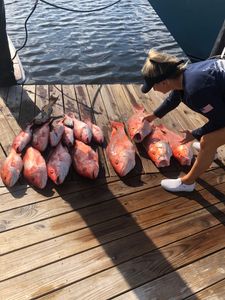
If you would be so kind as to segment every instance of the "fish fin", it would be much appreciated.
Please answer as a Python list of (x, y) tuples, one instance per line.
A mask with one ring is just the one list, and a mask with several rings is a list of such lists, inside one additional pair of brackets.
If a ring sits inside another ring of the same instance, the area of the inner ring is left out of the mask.
[(124, 128), (124, 124), (122, 122), (114, 121), (111, 120), (110, 122), (112, 127), (113, 128), (117, 129), (120, 128)]
[(133, 108), (135, 112), (141, 112), (139, 111), (143, 112), (146, 111), (145, 107), (143, 105), (136, 103), (132, 103)]
[(57, 101), (59, 97), (60, 96), (56, 96), (52, 95), (49, 97), (49, 101), (48, 105), (53, 106)]

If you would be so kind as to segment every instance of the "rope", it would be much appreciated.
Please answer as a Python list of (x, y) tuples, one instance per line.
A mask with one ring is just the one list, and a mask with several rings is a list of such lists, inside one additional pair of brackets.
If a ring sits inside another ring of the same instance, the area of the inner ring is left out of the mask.
[(12, 59), (12, 62), (16, 56), (18, 52), (19, 51), (23, 48), (24, 48), (27, 42), (28, 37), (27, 24), (28, 21), (34, 12), (37, 6), (39, 0), (36, 0), (36, 1), (33, 8), (32, 9), (30, 13), (25, 21), (25, 31), (26, 33), (25, 40), (22, 46), (18, 49), (16, 51)]
[(122, 1), (120, 0), (116, 1), (113, 3), (106, 6), (95, 9), (89, 10), (79, 10), (71, 9), (59, 6), (48, 2), (49, 1), (43, 0), (39, 0), (42, 2), (55, 8), (64, 10), (72, 12), (85, 13), (100, 11), (108, 8), (115, 5), (116, 4), (120, 2)]

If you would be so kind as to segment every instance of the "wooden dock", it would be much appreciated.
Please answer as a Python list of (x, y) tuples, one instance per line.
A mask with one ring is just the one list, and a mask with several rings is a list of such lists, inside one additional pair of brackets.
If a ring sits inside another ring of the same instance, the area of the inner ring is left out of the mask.
[[(161, 179), (167, 177), (175, 177), (188, 170), (173, 161), (172, 166), (163, 170), (158, 170), (148, 158), (141, 147), (137, 147), (137, 164), (134, 170), (121, 180), (113, 170), (105, 154), (105, 147), (99, 147), (100, 171), (98, 180), (92, 181), (81, 178), (72, 169), (63, 185), (55, 186), (49, 182), (47, 187), (41, 191), (29, 186), (23, 178), (10, 190), (0, 184), (0, 300), (19, 299), (101, 300), (106, 299), (129, 300), (210, 299), (217, 300), (225, 299), (225, 194), (224, 147), (219, 148), (219, 158), (198, 181), (196, 191), (189, 194), (175, 194), (164, 191), (160, 186)], [(59, 115), (72, 110), (79, 119), (85, 119), (88, 115), (103, 129), (107, 142), (110, 134), (109, 119), (126, 122), (132, 111), (132, 103), (136, 101), (143, 104), (149, 111), (158, 106), (162, 99), (157, 93), (141, 94), (139, 85), (26, 85), (0, 89), (0, 158), (3, 159), (8, 153), (14, 137), (40, 110), (51, 94), (60, 96), (52, 114)], [(205, 121), (198, 115), (182, 105), (160, 121), (175, 131), (200, 127)]]

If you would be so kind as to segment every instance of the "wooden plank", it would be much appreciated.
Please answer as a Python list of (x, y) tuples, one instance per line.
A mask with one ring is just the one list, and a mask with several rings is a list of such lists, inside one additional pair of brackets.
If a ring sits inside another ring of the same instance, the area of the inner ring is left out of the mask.
[[(94, 225), (98, 223), (107, 221), (109, 219), (117, 218), (115, 222), (119, 222), (119, 216), (122, 220), (130, 212), (130, 222), (135, 231), (149, 227), (195, 211), (204, 207), (210, 210), (210, 206), (219, 203), (223, 196), (223, 192), (225, 188), (225, 184), (218, 187), (218, 195), (213, 196), (205, 190), (199, 191), (198, 193), (191, 196), (185, 201), (186, 197), (171, 199), (160, 203), (159, 197), (151, 198), (148, 191), (140, 191), (139, 194), (129, 195), (119, 198), (118, 197), (116, 202), (111, 194), (111, 201), (90, 207), (80, 209), (78, 212), (72, 211), (62, 215), (57, 215), (49, 219), (44, 219), (30, 224), (24, 227), (19, 227), (9, 231), (2, 232), (0, 236), (1, 252), (2, 254), (49, 239), (53, 238), (60, 235)], [(23, 225), (25, 216), (23, 214), (18, 218), (19, 226)], [(32, 215), (35, 221), (35, 210), (31, 207), (27, 214)], [(129, 210), (128, 202), (130, 198), (133, 199), (130, 211)], [(3, 231), (6, 226), (3, 219), (2, 226)], [(29, 236), (31, 231), (37, 232), (33, 236)], [(39, 212), (45, 216), (44, 211), (49, 211), (47, 209)], [(165, 197), (172, 196), (165, 192)], [(135, 226), (133, 226), (133, 219), (136, 219)], [(148, 206), (144, 209), (140, 205)], [(160, 190), (160, 195), (163, 195), (163, 191)], [(13, 243), (17, 238), (17, 244)], [(100, 197), (100, 193), (95, 197)], [(134, 200), (139, 198), (139, 202)], [(148, 199), (150, 199), (150, 203), (148, 205)], [(141, 202), (142, 197), (145, 200)], [(153, 190), (149, 191), (154, 194)]]
[(3, 113), (0, 110), (0, 142), (4, 150), (4, 151), (7, 155), (9, 154), (12, 143), (15, 136), (15, 134), (14, 132), (9, 125), (9, 124)]
[[(72, 182), (66, 182), (62, 185), (55, 188), (50, 187), (46, 187), (44, 192), (42, 193), (26, 186), (16, 189), (12, 189), (12, 194), (7, 191), (1, 196), (0, 207), (0, 211), (10, 210), (11, 209), (16, 208), (46, 200), (50, 198), (56, 197), (60, 195), (63, 199), (67, 195), (73, 193), (84, 190), (90, 190), (101, 185), (107, 184), (105, 189), (102, 193), (102, 198), (108, 189), (116, 197), (131, 192), (131, 187), (138, 187), (140, 190), (159, 185), (163, 177), (161, 174), (150, 174), (148, 175), (142, 175), (139, 177), (128, 178), (124, 181), (118, 180), (112, 177), (104, 179), (98, 179), (94, 181), (87, 180), (83, 179), (79, 181), (71, 183)], [(217, 184), (225, 182), (225, 177), (223, 168), (219, 168), (205, 173), (201, 176), (200, 186), (198, 183), (196, 186), (196, 190), (202, 189), (205, 187), (210, 190), (214, 193), (217, 193), (214, 187)], [(89, 204), (94, 203), (95, 199), (90, 193), (90, 198), (87, 203), (83, 201), (84, 205), (82, 207)], [(177, 176), (176, 172), (169, 175), (173, 178)]]
[(6, 154), (8, 154), (14, 137), (15, 137), (15, 135), (13, 131), (8, 122), (9, 119), (14, 119), (10, 111), (6, 105), (8, 89), (5, 89), (1, 88), (0, 91), (0, 143), (2, 148), (0, 149)]
[(35, 114), (35, 85), (31, 85), (29, 86), (25, 86), (23, 87), (21, 104), (20, 111), (19, 119), (19, 123), (22, 128), (25, 128), (29, 122), (30, 123), (33, 119)]
[(66, 114), (70, 112), (73, 112), (76, 118), (79, 118), (79, 113), (76, 96), (75, 92), (74, 87), (73, 85), (63, 85), (62, 88), (62, 93), (64, 105), (65, 111)]
[[(1, 145), (0, 143), (0, 169), (3, 162), (6, 157), (6, 154), (5, 154)], [(5, 186), (3, 182), (2, 181), (2, 180), (0, 175), (0, 193), (1, 195), (1, 190), (4, 189)]]
[(102, 85), (101, 92), (100, 90), (102, 97), (103, 101), (106, 109), (109, 120), (118, 121), (118, 123), (121, 119), (121, 117), (120, 112), (113, 96), (111, 92), (108, 87), (108, 85)]
[(58, 99), (57, 101), (53, 106), (53, 111), (52, 116), (63, 116), (64, 112), (64, 106), (62, 94), (62, 86), (60, 85), (49, 85), (49, 98), (52, 94), (53, 95), (57, 97), (58, 95)]
[(8, 89), (1, 89), (0, 92), (0, 108), (1, 112), (5, 117), (10, 127), (11, 127), (15, 134), (17, 134), (19, 133), (21, 129), (13, 115), (10, 110), (7, 106), (7, 101)]
[[(148, 187), (152, 187), (159, 184), (162, 177), (158, 176), (146, 176), (144, 175), (140, 178), (128, 179), (126, 182), (115, 180), (115, 178), (98, 179), (94, 181), (86, 180), (84, 179), (73, 183), (69, 182), (65, 182), (62, 186), (46, 188), (44, 192), (42, 193), (31, 188), (26, 188), (26, 187), (22, 190), (14, 191), (13, 194), (9, 193), (9, 192), (2, 195), (0, 203), (0, 212), (4, 211), (43, 201), (60, 196), (65, 199), (66, 195), (75, 194), (80, 191), (86, 190), (86, 195), (88, 192), (90, 198), (84, 199), (82, 203), (82, 207), (89, 205), (93, 203), (103, 201), (101, 199), (105, 199), (107, 192), (112, 193), (115, 197), (134, 191), (135, 189), (131, 190), (129, 185), (133, 185), (134, 189), (136, 185), (136, 190), (146, 189)], [(96, 189), (101, 189), (102, 193), (101, 197), (99, 199), (93, 198), (93, 194), (91, 191)]]
[(21, 86), (17, 85), (9, 88), (8, 92), (7, 101), (7, 105), (13, 116), (17, 121), (19, 120), (19, 116), (21, 101), (23, 88)]
[[(145, 208), (157, 204), (162, 203), (170, 199), (176, 198), (175, 195), (164, 192), (159, 186), (152, 188), (152, 187), (142, 190), (135, 188), (127, 190), (128, 195), (126, 195), (125, 190), (117, 197), (117, 201), (115, 201), (115, 196), (112, 192), (108, 190), (108, 187), (101, 187), (93, 188), (89, 191), (76, 192), (76, 204), (71, 203), (74, 197), (74, 194), (65, 195), (63, 198), (61, 196), (52, 198), (47, 201), (43, 201), (13, 209), (0, 213), (0, 231), (4, 231), (49, 218), (55, 216), (71, 212), (75, 209), (79, 209), (88, 205), (87, 211), (91, 211), (94, 215), (96, 209), (103, 214), (105, 219), (108, 215), (108, 211), (111, 218), (117, 217), (119, 215), (127, 214), (127, 212), (131, 212)], [(225, 189), (225, 183), (216, 188), (222, 193)], [(92, 192), (96, 195), (96, 200), (90, 202), (89, 200)], [(91, 203), (95, 207), (89, 206)], [(148, 196), (150, 192), (152, 196)], [(119, 197), (123, 195), (123, 199)], [(96, 204), (100, 204), (97, 207)], [(129, 209), (131, 204), (131, 210)], [(100, 222), (101, 216), (99, 220)]]
[[(77, 100), (78, 105), (81, 118), (82, 121), (87, 122), (85, 121), (90, 121), (95, 124), (96, 123), (93, 110), (91, 104), (89, 96), (87, 89), (85, 85), (76, 85), (75, 88)], [(104, 155), (101, 146), (93, 145), (91, 146), (98, 151), (99, 159), (99, 177), (102, 177), (109, 176), (108, 168), (106, 164)]]
[[(179, 300), (184, 299), (189, 299), (188, 296), (193, 295), (190, 299), (196, 300), (197, 299), (201, 299), (197, 297), (199, 291), (220, 281), (224, 281), (224, 275), (225, 265), (224, 261), (225, 255), (225, 250), (221, 250), (221, 251), (206, 257), (200, 260), (153, 281), (146, 284), (140, 287), (115, 298), (115, 299), (120, 300), (127, 300), (125, 299), (134, 300), (141, 299), (146, 300), (152, 298), (157, 298), (161, 300), (175, 299)], [(224, 294), (219, 298), (219, 290), (217, 295), (216, 291), (215, 297), (203, 298), (202, 299), (216, 299), (223, 299)], [(178, 275), (182, 280), (177, 281)], [(51, 299), (57, 299), (57, 291), (56, 294), (56, 298), (52, 297)], [(72, 299), (67, 297), (66, 299)]]
[(225, 291), (225, 279), (219, 282), (218, 282), (202, 291), (198, 292), (195, 294), (185, 299), (190, 300), (197, 300), (195, 299), (202, 300), (206, 299), (217, 300), (222, 300), (224, 299)]
[(39, 113), (43, 106), (48, 104), (49, 100), (49, 86), (47, 85), (36, 85), (36, 100), (35, 105), (36, 103), (35, 112), (35, 116)]
[(62, 259), (79, 253), (114, 240), (107, 246), (108, 252), (115, 247), (123, 249), (125, 245), (130, 245), (133, 255), (140, 255), (171, 243), (210, 228), (219, 224), (221, 220), (217, 218), (224, 209), (224, 205), (220, 203), (213, 208), (214, 212), (214, 216), (205, 209), (183, 216), (136, 233), (122, 237), (123, 226), (119, 222), (117, 227), (106, 226), (111, 222), (104, 223), (104, 231), (100, 224), (92, 227), (87, 228), (61, 236), (54, 238), (54, 242), (50, 240), (4, 255), (4, 262), (0, 276), (0, 280), (5, 280), (9, 278), (57, 261), (59, 258)]
[[(188, 288), (181, 276), (173, 271), (192, 262), (200, 259), (222, 249), (225, 245), (224, 237), (225, 229), (223, 225), (221, 225), (161, 248), (158, 250), (151, 251), (141, 256), (127, 261), (127, 257), (132, 250), (127, 244), (122, 249), (115, 246), (114, 255), (111, 248), (111, 258), (107, 254), (107, 246), (95, 248), (50, 265), (0, 283), (1, 293), (7, 298), (18, 299), (23, 295), (25, 289), (27, 298), (31, 298), (38, 297), (55, 289), (61, 288), (66, 285), (62, 296), (66, 299), (98, 299), (108, 299), (143, 284), (147, 281), (153, 280), (170, 272), (173, 272), (173, 281), (180, 285), (186, 286), (185, 292), (188, 293)], [(213, 270), (220, 265), (221, 258), (225, 258), (224, 250), (220, 251), (220, 261), (215, 253), (211, 257), (217, 257), (216, 261), (210, 262), (208, 268), (212, 265)], [(213, 275), (211, 269), (204, 276)], [(220, 272), (220, 279), (225, 277), (224, 272)], [(190, 275), (186, 271), (186, 275), (190, 282)], [(52, 295), (47, 295), (44, 299), (49, 299)], [(192, 284), (195, 279), (192, 271)], [(125, 254), (125, 262), (120, 262), (124, 258), (123, 254)], [(177, 292), (173, 284), (173, 293)], [(222, 268), (224, 268), (225, 263), (221, 262)], [(60, 291), (55, 291), (58, 296)], [(62, 269), (65, 270), (62, 277)], [(17, 289), (12, 289), (13, 285)]]

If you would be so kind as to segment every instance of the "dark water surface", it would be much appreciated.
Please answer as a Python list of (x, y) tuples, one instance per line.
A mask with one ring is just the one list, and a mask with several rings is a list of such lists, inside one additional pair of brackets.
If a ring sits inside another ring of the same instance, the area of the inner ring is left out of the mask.
[[(117, 83), (140, 82), (141, 76), (140, 71), (145, 60), (146, 54), (151, 47), (182, 57), (186, 56), (171, 36), (154, 11), (147, 0), (122, 0), (120, 3), (103, 11), (86, 13), (75, 13), (53, 8), (39, 1), (35, 11), (28, 22), (28, 31), (29, 35), (26, 47), (19, 52), (20, 57), (26, 72), (28, 83), (75, 83)], [(25, 36), (24, 23), (36, 1), (18, 0), (5, 0), (7, 23), (7, 31), (17, 49), (23, 44)], [(71, 0), (49, 0), (49, 2), (68, 8), (87, 10), (102, 7), (115, 1)]]

